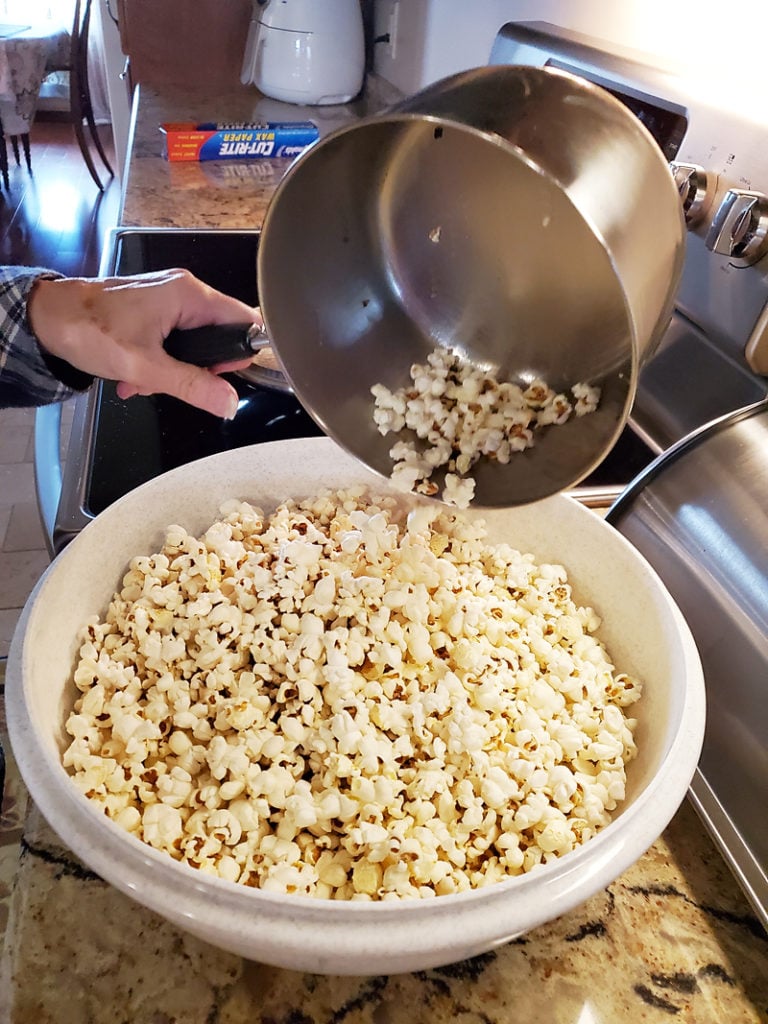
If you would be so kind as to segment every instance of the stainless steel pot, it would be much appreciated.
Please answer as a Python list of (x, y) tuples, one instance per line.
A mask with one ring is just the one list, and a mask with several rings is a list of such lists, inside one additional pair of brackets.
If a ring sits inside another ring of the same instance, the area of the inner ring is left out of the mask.
[(408, 369), (437, 345), (454, 348), (503, 379), (543, 378), (558, 389), (582, 381), (601, 383), (604, 397), (597, 412), (543, 433), (533, 449), (513, 457), (508, 465), (477, 464), (476, 504), (503, 507), (534, 500), (577, 483), (600, 462), (620, 433), (631, 407), (638, 368), (653, 350), (670, 317), (681, 269), (685, 233), (679, 196), (665, 158), (638, 119), (607, 92), (572, 75), (549, 68), (493, 66), (463, 73), (432, 86), (390, 111), (348, 126), (321, 140), (296, 161), (275, 192), (264, 223), (258, 258), (259, 295), (268, 333), (298, 397), (326, 433), (382, 476), (390, 475), (392, 435), (381, 437), (373, 423), (370, 387), (379, 381), (394, 389), (408, 383)]
[[(409, 369), (437, 346), (449, 347), (498, 379), (526, 384), (538, 377), (563, 392), (578, 382), (601, 385), (602, 398), (597, 412), (539, 433), (535, 446), (504, 464), (483, 459), (474, 469), (477, 505), (508, 506), (533, 501), (572, 486), (589, 474), (613, 446), (629, 414), (639, 368), (654, 350), (671, 317), (683, 259), (685, 231), (679, 195), (662, 152), (634, 114), (602, 88), (552, 68), (490, 66), (448, 78), (385, 113), (342, 128), (312, 147), (291, 166), (271, 201), (263, 227), (258, 256), (258, 290), (269, 339), (295, 393), (323, 430), (370, 468), (389, 477), (393, 436), (382, 436), (374, 425), (371, 386), (380, 382), (395, 390), (409, 385)], [(226, 358), (203, 337), (197, 347), (203, 358)]]
[(655, 567), (683, 612), (696, 641), (704, 669), (708, 708), (704, 748), (691, 788), (694, 801), (759, 914), (768, 928), (768, 719), (768, 402), (724, 416), (683, 440), (658, 459), (619, 497), (607, 517)]

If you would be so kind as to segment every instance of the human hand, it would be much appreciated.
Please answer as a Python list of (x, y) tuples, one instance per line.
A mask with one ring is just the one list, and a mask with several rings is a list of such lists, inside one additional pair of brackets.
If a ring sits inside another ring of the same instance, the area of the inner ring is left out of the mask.
[(217, 374), (249, 365), (249, 358), (204, 369), (174, 359), (164, 351), (163, 341), (173, 328), (185, 329), (204, 325), (243, 322), (262, 323), (258, 310), (205, 284), (185, 269), (171, 269), (132, 277), (93, 279), (80, 278), (38, 279), (27, 301), (28, 320), (43, 349), (82, 371), (117, 382), (117, 393), (121, 398), (159, 393), (169, 394), (220, 417), (234, 418), (238, 399), (235, 389)]

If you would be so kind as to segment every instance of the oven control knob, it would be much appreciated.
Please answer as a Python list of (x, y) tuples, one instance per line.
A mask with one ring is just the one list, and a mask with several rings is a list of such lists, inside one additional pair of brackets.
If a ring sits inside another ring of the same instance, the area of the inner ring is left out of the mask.
[(676, 185), (680, 194), (686, 224), (692, 227), (701, 221), (711, 205), (716, 190), (717, 176), (710, 174), (701, 167), (695, 164), (681, 163), (672, 161), (670, 165)]
[(726, 193), (715, 215), (705, 241), (708, 248), (717, 253), (729, 256), (735, 265), (746, 266), (754, 264), (768, 252), (768, 196), (757, 192), (733, 189)]

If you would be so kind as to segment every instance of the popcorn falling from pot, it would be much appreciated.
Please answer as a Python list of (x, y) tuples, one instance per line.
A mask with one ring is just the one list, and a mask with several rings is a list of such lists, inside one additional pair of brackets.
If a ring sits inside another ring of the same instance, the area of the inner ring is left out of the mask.
[[(584, 383), (574, 383), (569, 394), (555, 392), (545, 381), (537, 377), (525, 385), (500, 381), (461, 357), (455, 350), (437, 347), (428, 355), (426, 364), (413, 364), (410, 369), (410, 385), (393, 391), (379, 382), (370, 389), (374, 399), (373, 419), (381, 435), (392, 433), (403, 435), (389, 451), (393, 462), (391, 480), (400, 490), (441, 498), (445, 503), (466, 509), (471, 503), (476, 489), (472, 469), (483, 457), (505, 465), (513, 455), (534, 446), (537, 432), (548, 426), (559, 426), (596, 410), (601, 396), (600, 388)], [(443, 491), (433, 477), (438, 471), (444, 471)], [(439, 226), (429, 235), (432, 242), (439, 239)]]

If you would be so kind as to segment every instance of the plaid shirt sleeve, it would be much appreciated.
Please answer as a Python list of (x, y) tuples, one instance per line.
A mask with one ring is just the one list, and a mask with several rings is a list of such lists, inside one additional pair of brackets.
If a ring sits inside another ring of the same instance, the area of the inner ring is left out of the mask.
[(63, 361), (44, 352), (32, 331), (27, 315), (27, 299), (35, 281), (42, 277), (57, 278), (63, 275), (42, 268), (26, 267), (0, 267), (0, 407), (25, 407), (38, 406), (64, 400), (89, 386), (93, 378), (76, 370)]

